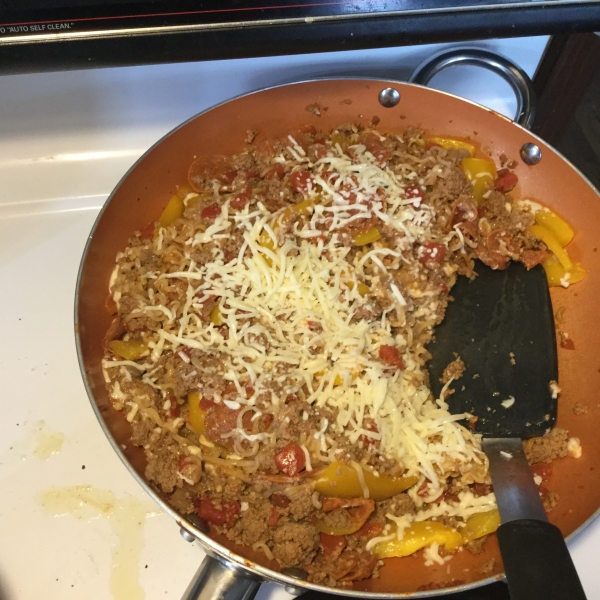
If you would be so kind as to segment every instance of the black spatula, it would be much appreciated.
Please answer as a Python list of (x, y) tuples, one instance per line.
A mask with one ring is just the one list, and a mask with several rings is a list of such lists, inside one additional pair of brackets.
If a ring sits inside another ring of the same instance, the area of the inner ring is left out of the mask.
[(452, 386), (456, 392), (446, 399), (452, 413), (468, 412), (477, 417), (475, 432), (483, 434), (483, 447), (490, 462), (490, 471), (502, 523), (497, 535), (512, 600), (585, 600), (585, 595), (560, 530), (548, 521), (522, 447), (522, 439), (543, 435), (556, 421), (557, 401), (549, 383), (558, 379), (557, 353), (552, 307), (545, 273), (540, 265), (528, 272), (522, 264), (512, 263), (505, 271), (495, 271), (479, 263), (475, 280), (460, 278), (451, 293), (455, 300), (448, 307), (444, 321), (436, 328), (435, 339), (427, 346), (433, 357), (428, 365), (433, 393), (438, 397), (442, 388), (441, 378), (445, 367), (459, 356), (465, 364), (466, 371)]

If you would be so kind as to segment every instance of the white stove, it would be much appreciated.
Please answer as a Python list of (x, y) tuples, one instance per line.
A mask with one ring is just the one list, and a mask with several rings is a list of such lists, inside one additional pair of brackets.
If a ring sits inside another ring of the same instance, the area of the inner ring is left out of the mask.
[[(218, 102), (261, 87), (324, 76), (370, 76), (405, 80), (415, 66), (443, 46), (423, 46), (337, 53), (0, 77), (0, 261), (2, 342), (0, 356), (0, 600), (61, 599), (112, 600), (179, 599), (204, 556), (200, 546), (184, 542), (174, 521), (158, 510), (114, 454), (97, 423), (81, 381), (74, 345), (73, 310), (76, 275), (86, 239), (102, 204), (129, 167), (150, 146), (179, 123)], [(511, 115), (515, 107), (508, 85), (489, 73), (471, 69), (442, 74), (434, 84)], [(600, 522), (596, 522), (569, 544), (589, 599), (600, 598), (600, 575), (594, 558), (600, 541)], [(532, 76), (548, 41), (545, 37), (479, 42), (472, 45), (505, 54)], [(258, 597), (290, 597), (284, 590), (272, 584), (262, 587)]]

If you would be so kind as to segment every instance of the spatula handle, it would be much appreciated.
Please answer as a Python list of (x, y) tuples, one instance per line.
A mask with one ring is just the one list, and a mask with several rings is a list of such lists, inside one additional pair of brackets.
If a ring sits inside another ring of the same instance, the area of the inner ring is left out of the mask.
[(531, 519), (521, 519), (502, 524), (497, 531), (497, 536), (505, 569), (511, 600), (587, 600), (584, 591), (560, 530), (550, 523)]

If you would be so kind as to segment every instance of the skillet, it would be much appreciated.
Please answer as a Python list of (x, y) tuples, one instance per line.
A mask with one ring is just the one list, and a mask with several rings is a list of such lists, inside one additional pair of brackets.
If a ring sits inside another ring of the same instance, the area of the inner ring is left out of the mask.
[[(529, 131), (495, 112), (462, 99), (414, 84), (364, 79), (336, 79), (292, 84), (256, 92), (227, 102), (194, 117), (163, 138), (131, 168), (108, 199), (91, 232), (81, 264), (76, 293), (76, 338), (79, 360), (86, 388), (99, 421), (116, 452), (146, 491), (177, 521), (186, 540), (199, 540), (209, 556), (186, 592), (186, 598), (221, 598), (250, 600), (265, 578), (296, 589), (307, 589), (361, 598), (432, 597), (484, 585), (504, 577), (495, 537), (489, 539), (482, 555), (458, 554), (447, 565), (426, 567), (417, 559), (387, 559), (380, 578), (359, 582), (350, 590), (336, 590), (303, 582), (293, 571), (281, 573), (261, 555), (222, 545), (222, 540), (210, 539), (202, 522), (178, 514), (143, 478), (145, 461), (142, 450), (129, 445), (130, 427), (123, 415), (113, 409), (105, 389), (101, 366), (104, 336), (111, 322), (104, 304), (116, 253), (124, 248), (133, 232), (156, 220), (167, 200), (186, 179), (187, 170), (196, 155), (207, 152), (230, 155), (243, 151), (247, 130), (257, 130), (265, 137), (279, 137), (309, 123), (326, 130), (345, 122), (369, 123), (375, 115), (380, 119), (379, 130), (398, 134), (409, 125), (418, 125), (431, 134), (467, 139), (498, 162), (501, 155), (518, 162), (515, 171), (519, 178), (516, 197), (542, 201), (572, 224), (577, 234), (568, 249), (573, 259), (582, 262), (588, 274), (584, 281), (569, 289), (552, 289), (553, 308), (560, 313), (559, 328), (569, 334), (575, 349), (559, 349), (560, 398), (557, 423), (582, 441), (583, 457), (554, 462), (551, 486), (561, 498), (549, 519), (568, 537), (593, 518), (600, 504), (600, 479), (594, 471), (600, 460), (600, 443), (594, 427), (600, 408), (595, 396), (600, 379), (600, 337), (597, 332), (595, 302), (600, 293), (600, 259), (595, 240), (600, 224), (599, 194), (569, 162)], [(532, 166), (520, 159), (520, 152), (530, 163), (537, 155), (528, 144), (535, 145), (543, 158)], [(494, 557), (494, 570), (483, 576), (480, 567)], [(573, 409), (577, 403), (587, 406), (587, 414), (577, 416)], [(532, 115), (522, 104), (519, 110), (523, 119), (530, 120)]]

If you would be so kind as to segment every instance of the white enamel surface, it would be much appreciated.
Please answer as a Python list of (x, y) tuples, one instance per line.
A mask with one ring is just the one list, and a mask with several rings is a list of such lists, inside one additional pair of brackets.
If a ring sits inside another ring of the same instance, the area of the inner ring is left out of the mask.
[[(123, 597), (109, 591), (111, 551), (118, 540), (104, 517), (80, 520), (71, 516), (47, 517), (36, 497), (52, 486), (88, 485), (113, 492), (117, 498), (133, 497), (151, 507), (151, 502), (113, 453), (96, 421), (83, 388), (76, 359), (73, 331), (73, 302), (76, 276), (82, 249), (100, 207), (121, 176), (147, 148), (176, 125), (205, 108), (235, 95), (266, 86), (321, 76), (360, 75), (404, 79), (421, 60), (439, 50), (439, 45), (356, 52), (1, 77), (0, 83), (0, 270), (3, 335), (0, 357), (0, 600), (28, 600), (33, 598), (102, 600)], [(146, 599), (179, 598), (204, 555), (198, 546), (182, 541), (174, 522), (163, 513), (149, 518), (144, 526), (145, 545), (137, 567)], [(447, 91), (459, 91), (509, 115), (515, 108), (508, 89), (473, 72), (445, 84)], [(589, 598), (600, 598), (600, 578), (594, 566), (595, 547), (600, 541), (598, 522), (570, 545)], [(478, 47), (494, 49), (513, 59), (532, 75), (546, 44), (546, 37), (476, 43)], [(36, 425), (43, 420), (48, 429), (66, 435), (61, 450), (44, 461), (36, 456)], [(289, 595), (272, 583), (260, 591), (261, 598)]]

